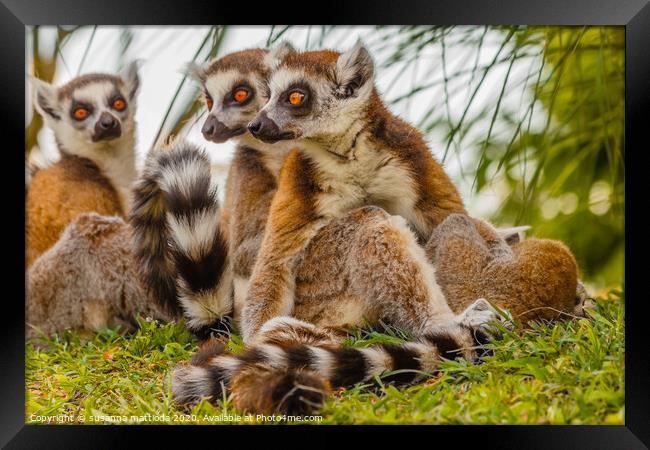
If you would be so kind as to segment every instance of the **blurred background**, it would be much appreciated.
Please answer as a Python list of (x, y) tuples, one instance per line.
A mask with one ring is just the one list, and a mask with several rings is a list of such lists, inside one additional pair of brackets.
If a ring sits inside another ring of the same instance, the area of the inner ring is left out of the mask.
[[(26, 73), (58, 85), (86, 72), (115, 72), (132, 59), (143, 59), (137, 111), (139, 161), (171, 135), (185, 137), (209, 149), (216, 175), (223, 181), (233, 150), (232, 144), (208, 144), (199, 133), (205, 111), (198, 99), (198, 87), (181, 72), (184, 64), (192, 60), (200, 62), (243, 48), (267, 46), (286, 39), (299, 49), (329, 48), (344, 51), (361, 38), (371, 51), (377, 66), (377, 87), (392, 110), (425, 132), (433, 153), (457, 183), (472, 215), (489, 219), (497, 226), (532, 225), (531, 235), (564, 240), (575, 253), (584, 277), (595, 290), (624, 284), (624, 27), (503, 27), (457, 26), (351, 27), (329, 26), (258, 26), (170, 27), (37, 26), (26, 28)], [(34, 110), (26, 76), (26, 159), (42, 165), (58, 157), (53, 137)]]

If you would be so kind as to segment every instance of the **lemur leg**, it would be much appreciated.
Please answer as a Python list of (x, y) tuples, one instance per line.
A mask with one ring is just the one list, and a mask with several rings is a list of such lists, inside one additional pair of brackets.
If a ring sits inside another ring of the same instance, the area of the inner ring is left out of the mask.
[(509, 264), (513, 259), (512, 249), (485, 223), (473, 220), (464, 214), (451, 214), (435, 229), (425, 247), (428, 259), (435, 265), (438, 280), (453, 310), (459, 312), (469, 305), (473, 300), (479, 297), (485, 297), (491, 301), (495, 301), (487, 295), (493, 293), (481, 291), (479, 280), (485, 276), (484, 271), (496, 257), (503, 264)]
[(472, 328), (480, 327), (499, 317), (485, 301), (480, 301), (459, 315), (454, 314), (437, 282), (433, 267), (428, 261), (423, 248), (419, 246), (414, 235), (401, 217), (391, 216), (381, 208), (369, 206), (356, 209), (322, 228), (310, 244), (297, 270), (295, 317), (322, 325), (341, 326), (356, 326), (365, 323), (376, 324), (381, 318), (416, 336), (427, 333), (437, 328), (462, 324)]

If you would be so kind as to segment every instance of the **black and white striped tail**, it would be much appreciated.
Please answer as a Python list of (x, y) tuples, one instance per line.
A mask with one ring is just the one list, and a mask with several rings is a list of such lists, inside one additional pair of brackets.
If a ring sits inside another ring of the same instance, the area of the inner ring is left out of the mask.
[[(383, 375), (384, 380), (400, 383), (408, 383), (437, 372), (441, 360), (465, 357), (475, 360), (481, 355), (476, 351), (491, 339), (479, 330), (468, 330), (467, 336), (473, 336), (474, 344), (460, 343), (455, 336), (442, 330), (425, 335), (416, 341), (398, 345), (377, 345), (365, 348), (343, 347), (334, 343), (313, 345), (291, 341), (258, 344), (237, 355), (221, 354), (201, 357), (201, 365), (191, 364), (177, 367), (173, 374), (173, 393), (178, 403), (192, 403), (203, 397), (210, 397), (215, 400), (222, 399), (223, 390), (239, 372), (257, 366), (263, 366), (285, 371), (289, 376), (291, 371), (307, 369), (325, 378), (332, 387), (347, 387)], [(274, 392), (268, 392), (269, 397), (278, 397)]]
[(213, 183), (210, 171), (210, 161), (204, 151), (189, 143), (176, 141), (168, 151), (162, 151), (152, 156), (147, 162), (143, 176), (136, 188), (135, 205), (131, 217), (136, 233), (137, 253), (142, 271), (160, 303), (176, 313), (182, 311), (187, 318), (190, 329), (201, 337), (205, 337), (213, 329), (217, 331), (230, 328), (225, 317), (232, 312), (231, 288), (227, 271), (227, 243), (220, 229), (220, 213), (216, 187)]

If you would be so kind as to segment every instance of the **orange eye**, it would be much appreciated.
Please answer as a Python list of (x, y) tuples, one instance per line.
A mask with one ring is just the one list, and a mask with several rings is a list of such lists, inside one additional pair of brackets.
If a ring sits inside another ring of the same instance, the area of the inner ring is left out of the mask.
[(249, 94), (247, 90), (243, 89), (239, 89), (234, 92), (233, 96), (234, 100), (238, 103), (242, 103), (243, 102), (248, 98)]
[(289, 103), (295, 106), (300, 105), (304, 100), (305, 96), (306, 95), (302, 93), (297, 91), (294, 91), (289, 94)]
[(210, 96), (206, 96), (206, 103), (208, 110), (211, 110), (213, 106), (213, 101), (211, 97)]
[(73, 117), (77, 120), (82, 120), (88, 117), (89, 113), (89, 110), (85, 108), (81, 107), (77, 108), (73, 111)]
[(121, 111), (125, 109), (126, 105), (125, 101), (122, 99), (116, 99), (113, 103), (113, 108), (119, 111)]

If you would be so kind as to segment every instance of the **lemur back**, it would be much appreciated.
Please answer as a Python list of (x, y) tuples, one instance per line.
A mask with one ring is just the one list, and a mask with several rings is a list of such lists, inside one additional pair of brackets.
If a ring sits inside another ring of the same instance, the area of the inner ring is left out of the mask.
[(166, 320), (172, 319), (156, 307), (156, 303), (149, 297), (136, 275), (135, 260), (133, 256), (131, 229), (122, 218), (114, 216), (101, 216), (95, 213), (81, 213), (65, 228), (59, 240), (39, 257), (29, 268), (26, 275), (26, 307), (27, 339), (37, 337), (42, 333), (48, 335), (68, 329), (98, 331), (108, 326), (121, 325), (121, 331), (132, 331), (137, 328), (136, 317)]
[(76, 156), (66, 155), (51, 167), (37, 171), (28, 190), (27, 203), (27, 266), (29, 266), (58, 240), (64, 228), (80, 214), (91, 211), (108, 216), (118, 216), (123, 214), (115, 189), (94, 163), (88, 159)]
[(104, 215), (115, 215), (124, 216), (130, 207), (130, 187), (136, 176), (135, 161), (135, 122), (136, 96), (139, 85), (136, 63), (131, 63), (120, 75), (104, 74), (89, 74), (80, 76), (57, 88), (37, 79), (32, 80), (35, 87), (35, 108), (43, 116), (45, 124), (52, 129), (62, 158), (49, 168), (39, 170), (34, 174), (27, 191), (26, 207), (27, 211), (27, 234), (26, 267), (30, 266), (40, 255), (57, 241), (64, 228), (81, 213), (94, 212)]

